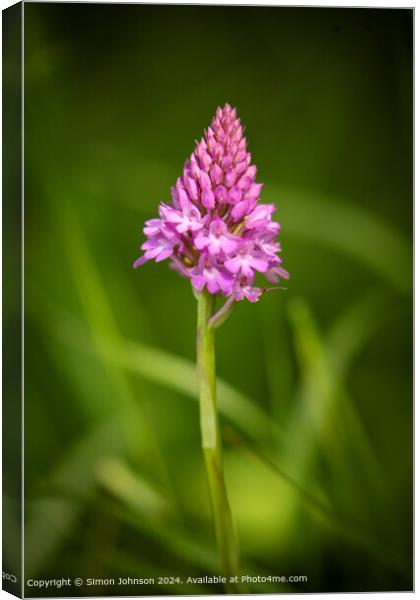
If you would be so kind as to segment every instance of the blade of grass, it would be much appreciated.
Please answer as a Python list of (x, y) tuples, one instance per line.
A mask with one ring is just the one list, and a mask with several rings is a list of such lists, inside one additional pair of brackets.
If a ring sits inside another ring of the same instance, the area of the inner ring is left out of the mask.
[[(99, 482), (112, 496), (118, 500), (122, 506), (110, 507), (112, 514), (116, 515), (124, 522), (143, 534), (148, 535), (160, 542), (163, 548), (182, 560), (189, 570), (193, 567), (206, 570), (209, 574), (220, 574), (219, 558), (212, 545), (205, 541), (197, 540), (198, 535), (192, 535), (183, 528), (179, 527), (175, 524), (158, 520), (155, 515), (147, 517), (140, 505), (133, 506), (130, 499), (127, 505), (127, 495), (124, 486), (116, 486), (111, 477), (103, 477), (103, 472), (98, 472)], [(266, 575), (265, 571), (245, 559), (244, 564), (244, 573), (257, 573), (261, 575)], [(269, 584), (250, 585), (252, 591), (272, 591), (276, 590)], [(125, 471), (126, 467), (120, 463), (120, 467)], [(137, 485), (143, 485), (143, 482), (137, 482)], [(137, 479), (139, 475), (134, 475)], [(200, 572), (198, 576), (203, 576)]]
[[(272, 427), (271, 419), (256, 407), (249, 414), (247, 418), (243, 418), (252, 402), (222, 381), (221, 391), (223, 400), (221, 406), (222, 413), (243, 433), (250, 448), (303, 497), (306, 504), (312, 505), (312, 509), (323, 511), (333, 527), (346, 537), (348, 529), (335, 527), (337, 516), (324, 496), (313, 491), (309, 492), (291, 475), (283, 461), (274, 460), (260, 447), (261, 436), (265, 436), (268, 429)], [(111, 361), (115, 361), (124, 368), (159, 385), (163, 385), (176, 390), (197, 401), (195, 379), (195, 367), (192, 362), (151, 347), (131, 342), (126, 342), (127, 350), (108, 345), (104, 342), (104, 356)], [(50, 300), (49, 313), (52, 332), (59, 336), (60, 341), (88, 352), (90, 347), (89, 341), (84, 334), (79, 321), (56, 306)], [(255, 429), (255, 425), (261, 422), (262, 426)], [(156, 364), (164, 366), (156, 368)], [(165, 377), (160, 377), (163, 372)]]
[(234, 444), (239, 446), (242, 452), (259, 462), (275, 473), (285, 482), (289, 484), (291, 492), (296, 492), (302, 505), (325, 531), (346, 542), (391, 568), (405, 575), (410, 575), (405, 558), (397, 551), (372, 535), (367, 529), (363, 523), (340, 512), (329, 504), (328, 498), (309, 494), (305, 488), (297, 482), (280, 466), (279, 462), (268, 455), (258, 451), (234, 432)]
[[(109, 361), (116, 361), (125, 368), (140, 377), (160, 386), (164, 386), (176, 391), (197, 402), (196, 385), (194, 380), (195, 366), (191, 361), (143, 344), (127, 342), (129, 349), (127, 354), (123, 348), (119, 351), (113, 346), (107, 354)], [(277, 428), (272, 420), (248, 398), (220, 379), (219, 396), (221, 414), (242, 434), (242, 439), (246, 439), (248, 444), (255, 446), (256, 451), (267, 454), (272, 454), (270, 450), (264, 450), (264, 441), (269, 431)], [(49, 320), (51, 332), (60, 342), (77, 349), (82, 353), (88, 354), (94, 351), (80, 322), (75, 318), (61, 312), (60, 308), (52, 304), (50, 298)], [(164, 366), (160, 369), (155, 367), (156, 363)], [(127, 358), (133, 351), (133, 358)], [(161, 377), (161, 371), (165, 376)]]
[(394, 298), (382, 291), (373, 291), (367, 293), (345, 310), (330, 328), (327, 335), (326, 342), (331, 362), (338, 373), (345, 378), (352, 362), (367, 342), (383, 327), (406, 311), (412, 310), (410, 300), (405, 307), (400, 301), (396, 303)]
[[(104, 338), (110, 346), (120, 345), (120, 334), (102, 281), (71, 203), (67, 197), (56, 193), (54, 197), (54, 205), (60, 204), (56, 222), (61, 227), (70, 270), (79, 294), (86, 318), (99, 356), (103, 362), (104, 372), (108, 376), (113, 387), (117, 404), (121, 410), (123, 422), (126, 429), (131, 454), (135, 462), (142, 461), (144, 467), (159, 475), (176, 503), (174, 491), (161, 448), (155, 433), (147, 419), (141, 404), (134, 395), (127, 373), (116, 364), (110, 365), (105, 356), (103, 342)], [(56, 190), (63, 190), (62, 186), (57, 185)]]
[[(43, 304), (48, 307), (48, 317), (44, 323), (52, 337), (85, 355), (90, 354), (100, 345), (103, 360), (142, 379), (182, 394), (197, 401), (196, 365), (192, 361), (149, 345), (120, 338), (110, 343), (109, 338), (98, 335), (93, 344), (88, 335), (86, 329), (80, 320), (53, 301), (51, 297), (47, 298), (40, 295)], [(255, 441), (263, 444), (268, 432), (273, 429), (280, 440), (285, 437), (280, 425), (275, 425), (270, 417), (244, 394), (225, 381), (219, 378), (217, 383), (221, 413)]]
[[(229, 408), (226, 412), (226, 404), (220, 404), (221, 411), (236, 428), (235, 439), (242, 439), (241, 444), (246, 444), (250, 452), (254, 453), (301, 496), (307, 506), (318, 512), (322, 512), (325, 519), (330, 519), (332, 528), (342, 517), (334, 511), (325, 496), (316, 486), (310, 486), (310, 492), (307, 487), (291, 476), (286, 463), (263, 449), (259, 443), (258, 434), (250, 426), (252, 422), (244, 421), (240, 418), (249, 401), (245, 396), (246, 402)], [(175, 379), (176, 390), (196, 401), (195, 385), (191, 385), (194, 368), (193, 364), (185, 359), (174, 357), (168, 353), (164, 359), (171, 362), (175, 359), (170, 369), (164, 368), (166, 375), (171, 374)], [(159, 356), (162, 351), (152, 348), (150, 363), (146, 360), (133, 360), (132, 363), (126, 364), (127, 368), (132, 368), (142, 377), (152, 377), (154, 382), (161, 385), (166, 385), (158, 376), (154, 380), (153, 369), (148, 368), (155, 363), (155, 351)], [(135, 344), (136, 356), (148, 357), (151, 349), (142, 345)], [(339, 528), (335, 527), (337, 533), (347, 535), (349, 528), (343, 527)], [(60, 331), (62, 336), (66, 334), (66, 328), (62, 325), (55, 331)], [(76, 335), (77, 330), (74, 324), (69, 332), (72, 337)], [(112, 352), (109, 356), (110, 360), (114, 360), (115, 356)], [(185, 379), (181, 377), (184, 368)], [(85, 349), (89, 346), (82, 344)], [(121, 360), (121, 353), (117, 360)]]
[[(274, 423), (283, 423), (287, 421), (293, 397), (293, 375), (292, 350), (286, 328), (284, 313), (284, 303), (277, 301), (277, 298), (268, 298), (258, 304), (258, 314), (261, 322), (262, 344), (264, 355), (264, 363), (267, 376), (268, 393), (270, 404), (271, 417)], [(273, 441), (278, 448), (280, 440), (273, 430)]]
[[(304, 379), (301, 391), (300, 413), (297, 417), (292, 429), (293, 436), (303, 436), (307, 443), (301, 445), (302, 454), (299, 460), (304, 461), (298, 469), (302, 472), (301, 477), (306, 472), (308, 463), (315, 454), (312, 449), (319, 443), (326, 445), (326, 452), (330, 460), (339, 460), (338, 452), (331, 452), (330, 444), (338, 450), (338, 441), (337, 430), (333, 433), (331, 428), (333, 422), (335, 427), (345, 424), (353, 444), (357, 444), (353, 449), (359, 453), (367, 478), (374, 487), (381, 488), (382, 482), (378, 463), (348, 396), (344, 390), (342, 376), (330, 364), (328, 353), (319, 333), (314, 319), (307, 304), (301, 299), (295, 299), (289, 303), (289, 312), (294, 333), (297, 353)], [(340, 413), (344, 405), (348, 418), (344, 424)], [(293, 462), (298, 460), (297, 454), (293, 452)]]
[[(39, 488), (40, 497), (25, 498), (25, 570), (28, 577), (40, 573), (68, 537), (76, 524), (83, 505), (93, 494), (95, 483), (93, 475), (94, 464), (107, 452), (122, 453), (125, 443), (118, 420), (109, 418), (84, 435), (60, 456), (53, 470), (46, 479), (45, 485), (47, 489)], [(60, 494), (53, 493), (47, 488), (60, 489)], [(83, 490), (83, 498), (80, 498), (80, 490)]]
[(96, 477), (107, 489), (112, 490), (123, 498), (125, 504), (129, 506), (134, 510), (138, 510), (142, 512), (146, 518), (161, 518), (168, 514), (171, 509), (166, 498), (151, 484), (144, 477), (142, 478), (125, 464), (120, 458), (114, 457), (101, 459), (95, 466)]

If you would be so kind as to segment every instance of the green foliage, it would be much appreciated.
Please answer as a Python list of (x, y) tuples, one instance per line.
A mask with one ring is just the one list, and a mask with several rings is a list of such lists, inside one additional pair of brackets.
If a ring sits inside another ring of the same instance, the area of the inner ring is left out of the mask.
[[(61, 578), (64, 567), (69, 576), (199, 576), (218, 573), (199, 432), (195, 358), (195, 301), (187, 282), (162, 265), (147, 265), (133, 272), (143, 219), (154, 216), (158, 200), (166, 199), (188, 153), (219, 102), (237, 104), (264, 187), (263, 201), (277, 204), (285, 266), (292, 274), (286, 290), (265, 295), (259, 304), (239, 303), (225, 324), (216, 330), (218, 389), (228, 491), (241, 551), (243, 573), (308, 576), (308, 584), (252, 584), (251, 592), (411, 590), (412, 532), (412, 280), (411, 85), (410, 20), (408, 11), (27, 4), (26, 8), (25, 203), (25, 460), (26, 566), (30, 575)], [(145, 593), (185, 593), (183, 586), (151, 586)], [(224, 589), (196, 583), (187, 593), (222, 593)], [(197, 49), (196, 31), (203, 40), (217, 32), (218, 42)]]

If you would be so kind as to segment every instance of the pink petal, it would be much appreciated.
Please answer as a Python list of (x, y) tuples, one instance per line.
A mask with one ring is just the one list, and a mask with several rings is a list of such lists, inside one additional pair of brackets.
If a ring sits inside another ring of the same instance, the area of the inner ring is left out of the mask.
[(263, 184), (261, 184), (253, 183), (247, 193), (246, 196), (247, 199), (257, 200), (259, 198)]
[(213, 294), (218, 292), (219, 288), (219, 286), (216, 280), (208, 280), (207, 283), (207, 288), (209, 292)]
[(148, 260), (153, 259), (157, 256), (158, 256), (161, 251), (161, 247), (154, 247), (156, 248), (152, 248), (146, 251), (144, 257)]
[(242, 197), (242, 193), (240, 189), (235, 186), (230, 191), (229, 189), (228, 198), (230, 203), (232, 204), (236, 204), (240, 201)]
[(222, 145), (220, 143), (216, 143), (216, 144), (213, 151), (213, 156), (216, 160), (220, 160), (222, 157), (224, 153), (224, 149)]
[(231, 168), (232, 164), (232, 157), (230, 156), (226, 156), (222, 159), (221, 163), (222, 169), (226, 171)]
[(238, 188), (242, 190), (248, 190), (250, 187), (252, 183), (252, 180), (245, 176), (241, 178), (237, 183)]
[(162, 221), (159, 219), (154, 219), (146, 222), (143, 231), (146, 236), (150, 237), (155, 235), (159, 233), (162, 225)]
[(197, 291), (202, 291), (206, 283), (206, 279), (201, 275), (192, 275), (191, 280), (192, 284)]
[(201, 199), (203, 206), (210, 210), (214, 208), (215, 204), (215, 196), (211, 189), (207, 188), (203, 191)]
[(215, 185), (219, 185), (221, 183), (222, 179), (222, 171), (220, 167), (216, 163), (211, 167), (210, 172), (210, 176), (212, 181)]
[(231, 275), (222, 271), (220, 271), (217, 278), (220, 288), (224, 293), (229, 293), (232, 291), (233, 279)]
[(235, 205), (232, 210), (231, 213), (232, 218), (236, 221), (240, 221), (247, 214), (248, 210), (249, 204), (247, 200), (243, 200), (235, 204)]
[(200, 183), (202, 190), (206, 189), (207, 188), (211, 188), (211, 181), (207, 173), (203, 171), (200, 171)]
[(260, 272), (266, 272), (268, 268), (268, 263), (266, 260), (252, 257), (250, 261), (250, 265), (255, 269)]
[(198, 222), (190, 221), (189, 225), (189, 229), (193, 232), (195, 232), (200, 230), (204, 227), (203, 226), (201, 222)]
[(253, 270), (248, 262), (242, 262), (240, 265), (240, 269), (244, 276), (245, 276), (248, 278), (250, 278), (254, 276), (254, 274)]
[(238, 243), (237, 241), (229, 239), (230, 238), (224, 238), (221, 245), (223, 250), (226, 254), (229, 254), (233, 252), (237, 249)]
[(257, 302), (261, 296), (262, 294), (262, 289), (258, 288), (248, 287), (244, 289), (244, 294), (247, 299), (251, 302)]
[[(237, 174), (237, 176), (240, 176), (244, 174), (247, 169), (247, 165), (246, 161), (243, 161), (236, 164), (235, 170)], [(248, 174), (245, 175), (248, 177)], [(251, 176), (250, 179), (252, 179)]]
[(221, 204), (222, 204), (226, 203), (227, 199), (227, 193), (225, 188), (221, 186), (218, 186), (215, 191), (215, 196), (217, 201)]
[(190, 200), (184, 188), (179, 188), (178, 191), (178, 196), (180, 207), (183, 209), (188, 205), (190, 204)]
[(201, 233), (196, 236), (194, 240), (194, 244), (197, 249), (201, 250), (208, 246), (209, 242), (209, 238), (203, 233)]
[(196, 182), (191, 178), (187, 176), (185, 184), (186, 189), (187, 188), (189, 195), (192, 200), (197, 200), (198, 198), (198, 190)]
[(233, 169), (232, 171), (228, 171), (225, 176), (225, 183), (228, 187), (232, 187), (235, 184), (236, 180), (236, 174)]
[(204, 150), (200, 152), (199, 153), (200, 162), (203, 168), (207, 171), (210, 167), (212, 163), (212, 159), (210, 155), (205, 151)]
[(142, 265), (149, 260), (144, 256), (137, 258), (136, 260), (133, 264), (133, 268), (136, 268)]
[(238, 272), (241, 266), (240, 260), (236, 257), (230, 259), (225, 262), (225, 267), (231, 272), (235, 274)]
[(160, 262), (164, 260), (170, 256), (173, 252), (173, 248), (165, 248), (167, 249), (163, 249), (156, 258), (156, 262)]
[(257, 169), (255, 165), (250, 165), (246, 171), (245, 175), (251, 179), (252, 180), (254, 180), (256, 176), (257, 172)]

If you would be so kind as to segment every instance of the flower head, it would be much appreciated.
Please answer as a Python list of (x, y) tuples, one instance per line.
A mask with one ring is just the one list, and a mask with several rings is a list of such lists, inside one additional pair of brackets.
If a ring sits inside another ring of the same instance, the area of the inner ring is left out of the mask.
[(289, 275), (281, 265), (282, 261), (278, 254), (281, 245), (275, 240), (281, 226), (271, 219), (275, 209), (273, 204), (258, 204), (262, 186), (255, 181), (257, 170), (252, 164), (242, 126), (235, 109), (226, 104), (223, 108), (218, 108), (210, 126), (185, 164), (183, 173), (171, 190), (172, 205), (161, 203), (159, 209), (159, 218), (147, 220), (143, 230), (148, 239), (140, 246), (144, 253), (133, 265), (137, 267), (152, 259), (159, 262), (167, 258), (171, 259), (171, 266), (190, 279), (195, 290), (202, 291), (205, 287), (212, 294), (220, 294), (239, 300), (246, 298), (252, 302), (257, 301), (264, 290), (254, 286), (255, 274), (259, 272), (265, 275), (269, 281), (277, 282), (280, 277), (287, 279)]

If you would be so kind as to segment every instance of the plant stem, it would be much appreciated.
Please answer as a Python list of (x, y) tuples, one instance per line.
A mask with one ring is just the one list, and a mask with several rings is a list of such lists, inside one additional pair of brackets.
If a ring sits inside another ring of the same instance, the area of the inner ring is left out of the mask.
[(216, 387), (215, 356), (215, 330), (209, 326), (209, 321), (214, 311), (215, 297), (205, 291), (198, 294), (197, 351), (201, 438), (206, 467), (216, 540), (222, 571), (227, 580), (225, 586), (226, 592), (237, 593), (241, 590), (239, 584), (235, 582), (230, 582), (230, 578), (239, 578), (239, 566), (238, 551), (230, 508), (227, 496), (224, 475), (217, 404)]

